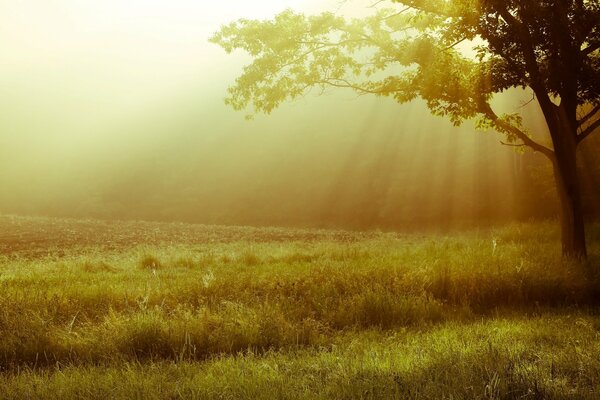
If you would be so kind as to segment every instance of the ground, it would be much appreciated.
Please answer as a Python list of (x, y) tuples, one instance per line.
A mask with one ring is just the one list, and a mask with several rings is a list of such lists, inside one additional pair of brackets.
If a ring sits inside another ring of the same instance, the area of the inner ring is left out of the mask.
[(211, 226), (133, 222), (106, 222), (0, 216), (0, 399), (134, 398), (263, 399), (425, 399), (600, 398), (600, 225), (589, 224), (590, 260), (584, 264), (561, 260), (557, 224), (551, 221), (447, 233), (422, 232), (409, 234)]

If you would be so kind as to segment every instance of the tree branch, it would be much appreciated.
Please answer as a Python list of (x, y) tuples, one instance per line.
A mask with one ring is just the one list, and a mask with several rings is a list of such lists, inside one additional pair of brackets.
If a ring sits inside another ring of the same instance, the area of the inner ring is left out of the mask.
[(580, 143), (589, 136), (600, 127), (600, 118), (593, 123), (591, 124), (577, 136), (577, 142)]
[(536, 97), (535, 92), (534, 92), (531, 99), (525, 102), (522, 102), (519, 108), (523, 108), (525, 107), (534, 101), (535, 101)]
[(584, 49), (580, 53), (584, 56), (586, 56), (590, 54), (599, 49), (600, 49), (600, 42), (597, 43), (589, 45)]
[(501, 144), (505, 146), (514, 147), (523, 147), (528, 146), (523, 143), (517, 144), (508, 143), (503, 141), (500, 141), (500, 145)]
[(538, 99), (540, 106), (545, 117), (549, 124), (554, 124), (555, 117), (554, 113), (556, 107), (549, 98), (547, 89), (541, 75), (530, 32), (525, 25), (509, 12), (505, 5), (498, 8), (498, 12), (508, 25), (519, 34), (522, 41), (521, 45), (527, 71), (530, 75), (532, 80), (530, 85)]
[(314, 82), (314, 84), (325, 86), (325, 85), (340, 88), (346, 88), (351, 89), (362, 94), (370, 94), (381, 95), (388, 92), (381, 90), (377, 90), (369, 89), (353, 83), (345, 79), (337, 78), (326, 78)]
[(520, 140), (521, 140), (523, 145), (543, 154), (553, 161), (554, 152), (550, 149), (536, 142), (531, 138), (527, 134), (517, 127), (501, 119), (492, 109), (488, 102), (486, 102), (480, 105), (480, 112), (492, 121), (501, 130), (513, 134)]
[(441, 16), (452, 18), (453, 17), (459, 17), (460, 15), (450, 12), (446, 9), (437, 4), (437, 5), (441, 7), (436, 7), (436, 2), (427, 1), (411, 0), (393, 0), (394, 3), (399, 3), (416, 10), (419, 11)]
[(578, 127), (580, 128), (596, 114), (599, 112), (600, 112), (600, 104), (598, 104), (586, 115), (578, 121)]
[(446, 51), (454, 48), (461, 43), (467, 40), (467, 39), (468, 38), (464, 37), (460, 39), (459, 39), (450, 45), (442, 49), (442, 51)]

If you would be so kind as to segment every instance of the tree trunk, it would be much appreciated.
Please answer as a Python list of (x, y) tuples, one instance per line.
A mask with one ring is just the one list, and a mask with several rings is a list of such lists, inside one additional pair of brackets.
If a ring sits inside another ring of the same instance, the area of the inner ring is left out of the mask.
[(556, 156), (553, 162), (554, 166), (554, 173), (560, 204), (560, 216), (562, 235), (562, 246), (563, 256), (570, 258), (583, 259), (587, 257), (581, 190), (578, 177), (576, 159), (576, 146), (571, 146), (567, 145), (556, 149)]

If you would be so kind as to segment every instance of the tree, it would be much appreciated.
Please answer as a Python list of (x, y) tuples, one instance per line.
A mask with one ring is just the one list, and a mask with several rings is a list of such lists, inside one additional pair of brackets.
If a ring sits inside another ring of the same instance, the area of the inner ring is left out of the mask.
[[(297, 98), (313, 88), (341, 87), (381, 96), (389, 96), (401, 104), (421, 97), (433, 114), (448, 117), (456, 126), (469, 119), (476, 119), (478, 128), (495, 130), (504, 135), (503, 145), (528, 148), (544, 155), (552, 162), (561, 209), (562, 247), (564, 256), (582, 258), (587, 256), (580, 184), (576, 168), (578, 146), (600, 127), (600, 1), (590, 0), (388, 0), (390, 7), (378, 10), (366, 18), (349, 20), (327, 12), (313, 17), (286, 11), (269, 21), (241, 20), (222, 27), (211, 39), (229, 52), (239, 48), (247, 52), (254, 58), (230, 89), (226, 102), (238, 110), (249, 107), (255, 112), (269, 113), (284, 101)], [(547, 144), (537, 141), (525, 126), (519, 113), (499, 115), (491, 105), (494, 96), (512, 88), (530, 89), (543, 114), (552, 141)]]

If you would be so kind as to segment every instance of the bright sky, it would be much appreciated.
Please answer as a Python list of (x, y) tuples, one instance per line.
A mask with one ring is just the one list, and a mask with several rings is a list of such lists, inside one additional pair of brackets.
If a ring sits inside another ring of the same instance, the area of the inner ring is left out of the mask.
[(187, 64), (197, 64), (200, 59), (207, 65), (206, 55), (216, 55), (214, 45), (207, 44), (207, 38), (223, 24), (241, 18), (268, 18), (287, 8), (308, 12), (339, 9), (340, 0), (223, 0), (209, 3), (196, 0), (0, 0), (0, 49), (4, 55), (2, 69), (84, 64), (91, 57), (102, 66), (127, 61), (130, 66), (139, 61), (152, 61), (154, 65), (147, 65), (146, 69), (169, 65), (182, 67)]
[(364, 11), (370, 0), (354, 0), (351, 5), (343, 0), (221, 0), (209, 3), (195, 0), (0, 0), (0, 83), (8, 93), (24, 97), (43, 99), (45, 94), (54, 96), (58, 90), (62, 101), (74, 96), (83, 105), (91, 96), (95, 102), (103, 96), (110, 97), (117, 105), (121, 100), (130, 105), (154, 100), (162, 93), (174, 92), (183, 87), (205, 81), (213, 87), (229, 85), (239, 72), (244, 60), (226, 54), (217, 46), (208, 42), (208, 38), (222, 25), (240, 18), (260, 19), (269, 18), (288, 8), (313, 14), (325, 10), (346, 13), (357, 7)]
[[(85, 147), (112, 146), (111, 138), (126, 139), (136, 136), (132, 130), (123, 138), (122, 131), (128, 124), (148, 120), (177, 106), (185, 96), (195, 96), (191, 102), (198, 111), (227, 110), (229, 119), (243, 119), (244, 114), (225, 108), (223, 102), (227, 86), (231, 85), (248, 59), (241, 54), (228, 55), (218, 46), (208, 42), (208, 38), (223, 25), (241, 18), (267, 19), (288, 8), (307, 13), (330, 11), (347, 14), (364, 13), (372, 0), (253, 0), (222, 0), (211, 2), (196, 0), (0, 0), (0, 106), (4, 111), (0, 117), (0, 152), (19, 146), (33, 158), (34, 147), (45, 153), (50, 142), (73, 154), (82, 153)], [(214, 126), (211, 131), (217, 135), (221, 126)]]

